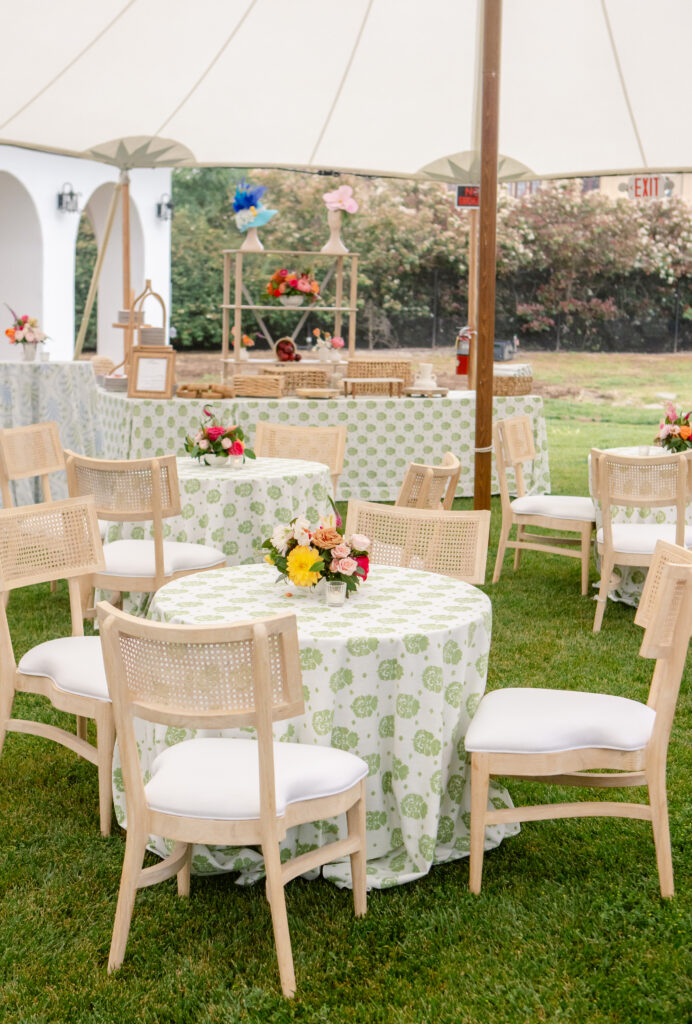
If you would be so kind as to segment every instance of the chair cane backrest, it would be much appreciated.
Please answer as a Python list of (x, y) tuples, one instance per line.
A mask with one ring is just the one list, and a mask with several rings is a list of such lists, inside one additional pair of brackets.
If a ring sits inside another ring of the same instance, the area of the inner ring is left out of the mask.
[(637, 507), (643, 508), (676, 507), (676, 544), (684, 547), (685, 515), (687, 496), (688, 461), (683, 453), (666, 456), (636, 457), (623, 456), (593, 448), (591, 454), (594, 489), (603, 514), (603, 534), (605, 543), (612, 546), (612, 524), (610, 510), (612, 506)]
[(85, 457), (65, 450), (69, 492), (73, 496), (94, 495), (98, 516), (106, 520), (127, 522), (152, 520), (156, 522), (161, 519), (178, 515), (181, 509), (176, 460), (174, 455), (146, 459), (130, 460), (110, 460)]
[(532, 419), (527, 414), (496, 421), (493, 426), (493, 440), (496, 459), (496, 465), (503, 507), (510, 504), (509, 486), (507, 478), (507, 469), (514, 471), (517, 497), (523, 497), (526, 493), (523, 471), (525, 462), (533, 462), (536, 457)]
[(334, 489), (343, 470), (347, 432), (346, 424), (331, 426), (310, 426), (304, 427), (272, 423), (267, 421), (259, 421), (255, 427), (254, 450), (258, 457), (297, 459), (326, 463), (330, 468)]
[(450, 451), (444, 455), (441, 466), (431, 466), (415, 463), (409, 464), (395, 505), (401, 507), (451, 510), (461, 470), (461, 463)]
[(355, 533), (366, 535), (372, 542), (368, 553), (371, 563), (405, 567), (438, 573), (476, 584), (484, 582), (487, 556), (490, 520), (490, 511), (457, 512), (427, 509), (413, 509), (359, 501), (349, 501), (345, 535), (347, 539)]
[(205, 729), (255, 726), (258, 734), (260, 759), (272, 761), (270, 802), (273, 806), (273, 756), (271, 722), (303, 714), (304, 708), (296, 616), (285, 612), (270, 618), (237, 624), (190, 626), (155, 623), (123, 613), (104, 601), (96, 605), (107, 676), (123, 760), (123, 770), (128, 806), (131, 795), (141, 806), (144, 796), (132, 716), (163, 724)]
[(0, 486), (4, 505), (7, 509), (13, 505), (10, 482), (16, 480), (36, 476), (41, 477), (44, 501), (51, 501), (51, 494), (48, 474), (66, 469), (58, 427), (54, 421), (0, 430)]

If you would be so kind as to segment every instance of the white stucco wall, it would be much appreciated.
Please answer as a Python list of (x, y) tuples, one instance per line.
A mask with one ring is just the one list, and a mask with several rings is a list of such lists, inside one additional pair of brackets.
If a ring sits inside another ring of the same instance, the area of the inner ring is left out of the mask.
[[(46, 344), (52, 359), (71, 359), (77, 331), (74, 314), (74, 282), (75, 248), (80, 214), (61, 212), (57, 207), (57, 195), (67, 181), (80, 196), (80, 212), (85, 208), (100, 244), (112, 187), (118, 181), (118, 169), (99, 163), (0, 145), (0, 302), (7, 302), (21, 316), (24, 312), (37, 317), (50, 339)], [(145, 278), (151, 278), (153, 290), (159, 292), (170, 310), (170, 222), (156, 219), (156, 204), (163, 193), (171, 193), (170, 169), (143, 169), (130, 171), (131, 227), (131, 285), (137, 294), (143, 289)], [(112, 326), (122, 305), (121, 220), (117, 215), (102, 272), (99, 293), (98, 350), (118, 363), (122, 357), (122, 331)], [(19, 359), (22, 355), (0, 335), (0, 359)], [(2, 331), (10, 324), (10, 314), (0, 306)], [(151, 322), (158, 325), (161, 317), (155, 305), (151, 307)]]

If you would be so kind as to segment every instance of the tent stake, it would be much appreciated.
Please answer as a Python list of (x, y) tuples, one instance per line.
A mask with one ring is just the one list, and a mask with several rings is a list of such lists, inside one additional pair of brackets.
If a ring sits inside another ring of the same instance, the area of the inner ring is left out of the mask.
[(478, 331), (476, 358), (476, 391), (474, 509), (490, 509), (491, 483), (492, 406), (495, 305), (496, 246), (496, 218), (498, 155), (499, 97), (502, 0), (485, 0), (483, 16), (483, 56), (482, 89), (480, 214)]

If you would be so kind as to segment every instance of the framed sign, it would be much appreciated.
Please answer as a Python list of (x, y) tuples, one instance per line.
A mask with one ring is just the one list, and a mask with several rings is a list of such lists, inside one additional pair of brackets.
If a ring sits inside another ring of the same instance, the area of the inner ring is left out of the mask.
[(480, 187), (469, 185), (458, 185), (456, 189), (456, 208), (479, 208), (480, 204)]
[(131, 350), (128, 377), (128, 397), (143, 398), (169, 398), (173, 396), (175, 380), (175, 351), (169, 346), (134, 346)]

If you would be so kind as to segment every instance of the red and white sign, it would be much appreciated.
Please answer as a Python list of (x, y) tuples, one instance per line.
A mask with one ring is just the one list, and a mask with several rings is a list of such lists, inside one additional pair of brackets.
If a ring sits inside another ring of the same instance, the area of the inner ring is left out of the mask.
[(480, 190), (479, 186), (463, 185), (458, 185), (456, 191), (456, 208), (478, 208), (480, 205)]
[(672, 182), (664, 175), (633, 175), (628, 178), (627, 189), (629, 197), (633, 199), (654, 199), (663, 198), (671, 192), (672, 188)]

